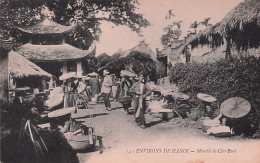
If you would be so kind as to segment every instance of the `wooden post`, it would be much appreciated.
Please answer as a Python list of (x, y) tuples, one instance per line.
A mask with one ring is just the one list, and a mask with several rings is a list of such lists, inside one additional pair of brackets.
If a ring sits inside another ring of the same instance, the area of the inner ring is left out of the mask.
[(77, 75), (80, 76), (82, 75), (82, 62), (80, 61), (78, 62), (77, 63)]
[(68, 70), (67, 66), (67, 62), (64, 62), (63, 65), (62, 70), (62, 74), (66, 74)]
[(0, 57), (0, 70), (1, 74), (0, 75), (0, 104), (2, 107), (4, 103), (7, 104), (8, 102), (8, 95), (9, 97), (8, 88), (8, 51), (1, 50)]
[(232, 47), (231, 42), (231, 38), (232, 37), (228, 36), (226, 38), (226, 50), (225, 59), (228, 60), (232, 60), (231, 49), (231, 45)]

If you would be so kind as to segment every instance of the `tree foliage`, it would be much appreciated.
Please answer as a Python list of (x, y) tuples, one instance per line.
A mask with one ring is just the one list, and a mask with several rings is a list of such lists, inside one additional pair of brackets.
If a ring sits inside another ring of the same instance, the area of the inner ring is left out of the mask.
[[(175, 21), (172, 22), (164, 28), (165, 34), (164, 33), (161, 37), (161, 44), (164, 46), (166, 46), (171, 43), (172, 40), (177, 38), (178, 39), (181, 35), (182, 34), (181, 25), (182, 21), (177, 22)], [(175, 16), (172, 11), (173, 10), (169, 10), (166, 16), (165, 15), (165, 19), (170, 20)]]
[[(212, 95), (217, 98), (220, 103), (229, 98), (238, 96), (247, 99), (251, 103), (252, 107), (252, 111), (256, 111), (257, 109), (260, 114), (260, 87), (259, 83), (260, 79), (260, 58), (250, 57), (248, 58), (238, 59), (234, 59), (233, 62), (228, 61), (224, 60), (214, 63), (210, 64), (193, 63), (184, 65), (185, 64), (177, 64), (174, 68), (171, 73), (171, 78), (173, 82), (177, 83), (181, 91), (195, 97), (198, 92), (206, 93)], [(199, 103), (196, 100), (192, 102)]]
[(176, 29), (172, 30), (174, 29), (169, 29), (167, 33), (162, 35), (161, 38), (161, 44), (165, 46), (166, 46), (171, 43), (171, 40), (175, 38), (179, 38), (179, 37), (182, 33), (183, 32), (179, 29)]
[(5, 37), (14, 36), (20, 36), (17, 32), (15, 28), (17, 26), (26, 26), (31, 25), (37, 23), (44, 18), (48, 16), (44, 9), (48, 8), (48, 10), (54, 14), (49, 17), (58, 23), (65, 25), (69, 25), (73, 23), (77, 22), (76, 32), (70, 35), (70, 43), (73, 45), (83, 49), (87, 49), (93, 40), (98, 40), (101, 33), (100, 26), (100, 22), (103, 20), (112, 22), (118, 25), (126, 25), (136, 32), (141, 32), (142, 27), (146, 27), (150, 23), (145, 19), (144, 19), (142, 14), (137, 13), (136, 9), (139, 4), (138, 0), (36, 0), (1, 0), (0, 5), (1, 11), (0, 15), (1, 29), (0, 34)]
[[(151, 80), (156, 80), (156, 67), (155, 63), (151, 58), (149, 55), (136, 51), (132, 51), (125, 57), (111, 57), (111, 61), (105, 66), (103, 68), (110, 70), (110, 72), (115, 74), (119, 76), (119, 74), (121, 70), (127, 70), (135, 72), (136, 74), (143, 73), (145, 77), (146, 76), (151, 76)], [(101, 70), (103, 69), (99, 69), (99, 71)]]

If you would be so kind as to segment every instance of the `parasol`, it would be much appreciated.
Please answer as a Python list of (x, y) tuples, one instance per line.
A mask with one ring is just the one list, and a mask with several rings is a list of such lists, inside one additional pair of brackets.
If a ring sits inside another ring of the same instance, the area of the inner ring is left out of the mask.
[(59, 109), (52, 112), (48, 113), (48, 117), (51, 118), (59, 117), (64, 115), (69, 114), (75, 111), (75, 107), (68, 107), (70, 108)]
[(214, 97), (210, 95), (202, 93), (198, 93), (197, 96), (198, 98), (204, 101), (209, 102), (214, 102), (218, 100)]
[(46, 96), (46, 92), (40, 92), (36, 94), (34, 95), (36, 96)]
[(121, 72), (120, 73), (125, 76), (131, 77), (135, 77), (136, 75), (136, 74), (126, 70), (121, 70)]
[(95, 77), (100, 75), (95, 72), (93, 72), (86, 75), (88, 76)]
[(30, 90), (30, 87), (20, 87), (22, 88), (17, 88), (11, 89), (8, 91), (25, 91)]
[(64, 74), (59, 77), (59, 80), (64, 80), (75, 77), (76, 76), (76, 72), (71, 72)]
[(223, 114), (224, 115), (231, 118), (238, 118), (242, 117), (246, 115), (250, 112), (251, 108), (251, 107), (250, 103), (246, 100), (240, 97), (233, 97), (224, 101), (221, 105), (220, 109)]
[(91, 80), (91, 78), (89, 77), (84, 77), (83, 80)]
[(51, 96), (49, 96), (49, 99), (45, 101), (44, 105), (48, 107), (47, 111), (48, 110), (49, 110), (58, 105), (62, 103), (63, 101), (64, 94), (62, 93), (57, 93), (59, 94), (55, 94)]
[(76, 76), (73, 77), (75, 78), (87, 78), (87, 76), (80, 75), (76, 75)]
[(187, 100), (191, 97), (188, 95), (183, 93), (177, 92), (172, 92), (171, 95), (177, 100)]

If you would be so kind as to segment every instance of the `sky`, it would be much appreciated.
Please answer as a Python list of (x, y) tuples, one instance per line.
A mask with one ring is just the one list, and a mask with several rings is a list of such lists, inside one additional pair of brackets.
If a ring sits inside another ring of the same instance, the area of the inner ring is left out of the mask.
[[(196, 21), (200, 22), (206, 18), (211, 17), (209, 23), (213, 25), (222, 20), (226, 14), (241, 2), (244, 0), (139, 0), (140, 4), (137, 10), (138, 12), (143, 14), (145, 18), (149, 21), (151, 25), (143, 30), (142, 34), (143, 36), (141, 37), (136, 33), (126, 26), (117, 26), (109, 22), (102, 22), (101, 27), (102, 33), (99, 40), (96, 44), (96, 56), (102, 53), (107, 53), (108, 55), (112, 55), (120, 49), (123, 50), (127, 50), (133, 47), (139, 43), (139, 41), (145, 40), (145, 42), (149, 44), (150, 48), (155, 52), (156, 48), (162, 49), (163, 47), (160, 42), (160, 38), (164, 32), (163, 28), (170, 24), (174, 21), (183, 21), (181, 28), (183, 32), (183, 34), (180, 39), (184, 37), (189, 29), (190, 24)], [(169, 20), (170, 19), (164, 19), (170, 9), (172, 12), (175, 16)]]

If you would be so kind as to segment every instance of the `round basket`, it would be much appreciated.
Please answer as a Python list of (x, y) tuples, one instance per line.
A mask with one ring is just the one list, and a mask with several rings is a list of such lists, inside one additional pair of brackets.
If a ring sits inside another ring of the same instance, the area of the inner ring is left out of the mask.
[(124, 96), (126, 97), (123, 97), (118, 101), (122, 104), (126, 104), (131, 103), (131, 97), (129, 96)]
[(159, 118), (163, 120), (173, 119), (172, 118), (174, 117), (174, 113), (172, 112), (152, 112), (150, 113), (152, 117), (153, 116), (155, 118)]
[(206, 131), (212, 127), (215, 127), (220, 126), (220, 122), (215, 120), (203, 120), (202, 128), (203, 132), (208, 132)]
[(68, 141), (73, 150), (78, 151), (90, 149), (94, 147), (96, 143), (96, 139), (94, 135), (93, 136), (93, 144), (90, 144), (89, 137), (89, 135), (84, 135), (80, 136), (75, 136), (71, 137)]

